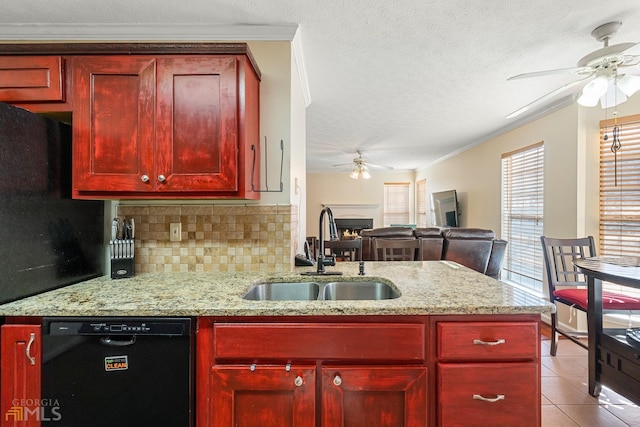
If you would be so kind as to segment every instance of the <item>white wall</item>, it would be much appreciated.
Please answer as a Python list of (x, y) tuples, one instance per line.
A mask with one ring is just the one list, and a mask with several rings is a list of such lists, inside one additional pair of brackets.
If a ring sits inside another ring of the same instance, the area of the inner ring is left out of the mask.
[[(428, 192), (457, 189), (461, 213), (461, 226), (493, 229), (500, 237), (501, 223), (501, 155), (543, 140), (545, 146), (544, 183), (544, 231), (546, 235), (558, 237), (572, 237), (590, 234), (597, 238), (598, 232), (598, 189), (599, 121), (611, 117), (613, 112), (595, 108), (586, 108), (573, 104), (549, 115), (527, 124), (417, 172), (416, 179), (426, 178)], [(640, 110), (640, 95), (618, 106), (618, 116), (637, 114)]]
[[(410, 182), (410, 205), (412, 209), (410, 213), (412, 219), (415, 223), (414, 200), (414, 193), (415, 173), (411, 171), (384, 171), (380, 172), (375, 170), (371, 172), (372, 177), (368, 180), (355, 180), (348, 177), (349, 172), (315, 173), (307, 174), (306, 198), (307, 202), (307, 236), (318, 236), (319, 229), (319, 215), (323, 204), (330, 205), (380, 205), (378, 217), (374, 217), (374, 227), (381, 227), (383, 222), (384, 186), (385, 182)], [(370, 208), (365, 208), (366, 212)]]
[[(284, 169), (283, 174), (284, 192), (265, 192), (261, 194), (260, 204), (290, 204), (291, 161), (292, 133), (291, 125), (292, 121), (291, 90), (291, 42), (248, 42), (251, 51), (262, 73), (260, 88), (260, 143), (262, 148), (261, 159), (261, 189), (265, 189), (265, 179), (268, 179), (269, 190), (279, 190), (281, 161), (280, 140), (284, 140)], [(265, 155), (269, 175), (265, 178)], [(264, 149), (265, 136), (268, 142), (267, 153)]]

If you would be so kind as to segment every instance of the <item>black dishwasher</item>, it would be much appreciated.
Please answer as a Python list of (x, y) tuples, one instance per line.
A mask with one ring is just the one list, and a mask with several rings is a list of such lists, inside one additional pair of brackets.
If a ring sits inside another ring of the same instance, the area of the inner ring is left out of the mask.
[(193, 344), (192, 322), (190, 318), (61, 318), (43, 319), (42, 399), (49, 404), (56, 407), (53, 417), (43, 420), (44, 425), (72, 427), (156, 427), (160, 426), (193, 427), (193, 357), (191, 351)]

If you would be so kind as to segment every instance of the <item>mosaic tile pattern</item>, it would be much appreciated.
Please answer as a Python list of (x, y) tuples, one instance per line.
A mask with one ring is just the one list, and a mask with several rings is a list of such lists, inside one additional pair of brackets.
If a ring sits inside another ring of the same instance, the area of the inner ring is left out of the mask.
[[(118, 205), (117, 214), (120, 218), (134, 218), (136, 225), (135, 272), (271, 272), (290, 271), (293, 265), (294, 250), (292, 242), (297, 242), (298, 210), (296, 205), (125, 205)], [(169, 234), (170, 223), (181, 223), (181, 242), (170, 241)]]

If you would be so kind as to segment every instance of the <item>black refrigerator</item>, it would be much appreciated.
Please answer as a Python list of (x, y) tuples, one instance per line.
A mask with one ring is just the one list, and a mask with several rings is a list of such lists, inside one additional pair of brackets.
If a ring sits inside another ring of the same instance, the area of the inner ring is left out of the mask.
[(102, 275), (104, 270), (104, 201), (72, 200), (71, 193), (72, 151), (71, 126), (0, 102), (0, 304), (26, 297)]

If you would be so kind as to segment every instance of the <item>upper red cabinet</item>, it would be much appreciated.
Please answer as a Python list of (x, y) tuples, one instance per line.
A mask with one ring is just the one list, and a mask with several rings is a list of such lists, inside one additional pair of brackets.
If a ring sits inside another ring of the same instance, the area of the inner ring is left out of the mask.
[(0, 101), (9, 103), (32, 102), (64, 101), (63, 78), (63, 58), (59, 56), (0, 56)]
[[(73, 192), (76, 198), (180, 198), (193, 197), (259, 199), (259, 193), (251, 190), (253, 155), (259, 160), (259, 78), (250, 61), (245, 55), (105, 56), (75, 56), (72, 61), (74, 101), (73, 139), (74, 149)], [(252, 176), (259, 177), (259, 170), (254, 170)]]

